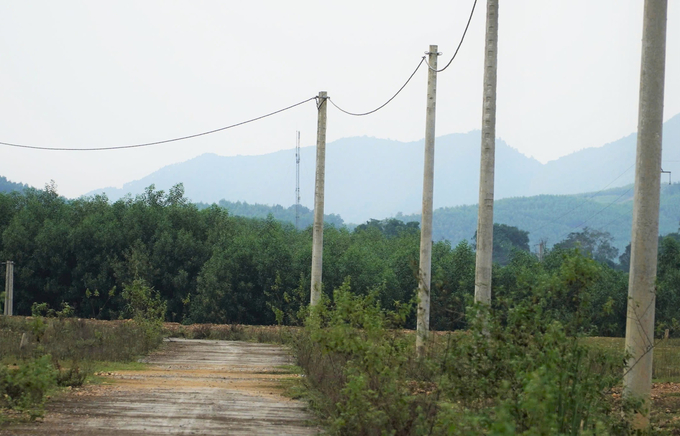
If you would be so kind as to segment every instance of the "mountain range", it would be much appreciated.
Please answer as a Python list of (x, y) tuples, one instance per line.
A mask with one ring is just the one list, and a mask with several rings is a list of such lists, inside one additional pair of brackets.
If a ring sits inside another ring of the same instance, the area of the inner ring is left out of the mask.
[[(372, 218), (380, 219), (397, 215), (420, 213), (422, 191), (423, 141), (405, 142), (367, 137), (351, 137), (327, 144), (326, 170), (325, 213), (340, 215), (348, 223), (360, 223)], [(92, 191), (88, 195), (104, 193), (113, 201), (129, 194), (138, 194), (151, 184), (164, 191), (178, 183), (183, 183), (187, 197), (193, 202), (216, 203), (223, 199), (232, 202), (242, 201), (270, 205), (289, 205), (295, 203), (295, 150), (285, 150), (259, 156), (223, 156), (205, 154), (184, 162), (167, 166), (139, 180), (127, 183), (121, 188), (105, 188)], [(515, 197), (574, 194), (630, 185), (633, 181), (637, 134), (632, 134), (601, 147), (584, 149), (544, 164), (517, 151), (500, 138), (496, 142), (495, 198), (499, 200)], [(436, 138), (434, 208), (476, 204), (478, 196), (480, 131), (473, 132), (446, 135)], [(663, 169), (680, 175), (680, 113), (664, 123)], [(313, 207), (315, 147), (305, 147), (301, 149), (300, 179), (302, 206)], [(547, 137), (546, 147), (551, 146)]]

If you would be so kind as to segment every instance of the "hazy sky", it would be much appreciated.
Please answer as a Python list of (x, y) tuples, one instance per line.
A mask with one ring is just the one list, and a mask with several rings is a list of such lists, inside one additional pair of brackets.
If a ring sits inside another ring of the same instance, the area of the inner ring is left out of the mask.
[[(473, 0), (411, 1), (357, 0), (329, 1), (191, 1), (78, 1), (0, 1), (0, 141), (59, 147), (88, 147), (120, 145), (166, 139), (221, 127), (269, 112), (327, 91), (336, 103), (352, 111), (366, 111), (382, 103), (396, 91), (413, 70), (430, 44), (439, 44), (441, 66), (452, 56), (470, 12)], [(643, 0), (500, 0), (497, 134), (513, 147), (544, 162), (586, 147), (600, 146), (636, 131)], [(39, 187), (54, 178), (62, 195), (75, 196), (103, 186), (120, 186), (164, 166), (210, 152), (222, 155), (259, 154), (295, 147), (295, 131), (300, 129), (303, 147), (315, 144), (316, 110), (312, 102), (275, 117), (199, 139), (135, 150), (99, 152), (53, 152), (12, 149), (0, 146), (0, 175)], [(479, 0), (468, 36), (454, 64), (438, 77), (437, 135), (480, 129), (484, 35), (486, 1)], [(402, 94), (391, 104), (373, 116), (352, 118), (328, 107), (328, 140), (364, 135), (408, 141), (424, 137), (426, 72), (423, 67)], [(669, 0), (665, 120), (680, 112), (680, 0)]]

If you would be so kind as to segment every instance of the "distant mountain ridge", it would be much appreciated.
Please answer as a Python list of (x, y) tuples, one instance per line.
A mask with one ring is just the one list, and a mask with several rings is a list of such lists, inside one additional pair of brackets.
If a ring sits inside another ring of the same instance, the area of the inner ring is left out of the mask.
[[(327, 145), (325, 213), (340, 215), (348, 223), (360, 223), (372, 218), (386, 218), (400, 213), (411, 214), (420, 212), (422, 191), (423, 141), (403, 142), (365, 137), (339, 139)], [(216, 203), (223, 199), (232, 202), (244, 201), (270, 205), (295, 203), (295, 154), (292, 149), (258, 156), (223, 156), (205, 154), (185, 162), (167, 166), (139, 180), (125, 184), (122, 189), (110, 188), (99, 189), (88, 194), (106, 193), (112, 201), (129, 194), (138, 194), (151, 184), (165, 190), (180, 182), (184, 184), (187, 197), (193, 202)], [(496, 139), (496, 177), (495, 198), (499, 200), (514, 197), (574, 194), (627, 185), (633, 182), (636, 141), (635, 133), (598, 148), (584, 149), (545, 164), (523, 155), (500, 139)], [(447, 135), (436, 138), (434, 205), (438, 208), (476, 204), (478, 196), (480, 131)], [(664, 169), (680, 174), (680, 113), (664, 123)], [(310, 146), (301, 149), (301, 179), (302, 205), (313, 207), (315, 148)]]

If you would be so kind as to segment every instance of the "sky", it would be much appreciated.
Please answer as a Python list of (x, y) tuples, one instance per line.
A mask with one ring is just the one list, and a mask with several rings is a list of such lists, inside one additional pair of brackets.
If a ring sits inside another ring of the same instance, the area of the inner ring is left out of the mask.
[[(51, 147), (105, 147), (155, 141), (202, 132), (256, 117), (301, 101), (325, 91), (340, 107), (357, 112), (370, 110), (385, 102), (408, 78), (431, 43), (439, 45), (439, 66), (446, 64), (457, 46), (474, 0), (453, 0), (233, 1), (42, 1), (31, 2), (5, 1), (0, 4), (0, 141)], [(499, 27), (497, 136), (526, 155), (545, 162), (587, 147), (601, 146), (636, 131), (637, 123), (643, 0), (512, 0), (500, 2)], [(312, 101), (293, 109), (254, 123), (191, 140), (139, 149), (91, 152), (34, 151), (0, 146), (0, 176), (39, 187), (54, 179), (60, 194), (73, 198), (98, 188), (122, 185), (164, 167), (208, 152), (223, 155), (257, 155), (295, 147), (295, 132), (300, 130), (302, 147), (316, 144), (316, 110)], [(466, 40), (451, 67), (438, 75), (436, 136), (481, 128), (482, 79), (486, 2), (479, 0)], [(346, 137), (367, 136), (411, 142), (425, 137), (426, 69), (421, 68), (407, 87), (392, 103), (372, 116), (350, 117), (329, 106), (327, 142)], [(680, 1), (669, 0), (664, 120), (680, 112)]]

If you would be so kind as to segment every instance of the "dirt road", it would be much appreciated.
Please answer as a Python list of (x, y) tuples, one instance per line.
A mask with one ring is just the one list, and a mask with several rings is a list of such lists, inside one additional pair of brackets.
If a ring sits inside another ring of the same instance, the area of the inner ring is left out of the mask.
[(163, 350), (150, 356), (147, 360), (151, 367), (143, 371), (118, 371), (110, 375), (115, 383), (89, 386), (74, 391), (48, 405), (46, 418), (42, 422), (12, 427), (0, 434), (89, 435), (290, 435), (307, 435), (318, 434), (319, 430), (308, 423), (312, 418), (306, 410), (306, 404), (283, 397), (279, 379), (293, 377), (281, 370), (281, 365), (291, 364), (291, 360), (285, 349), (279, 346), (241, 342), (173, 339), (167, 342)]

